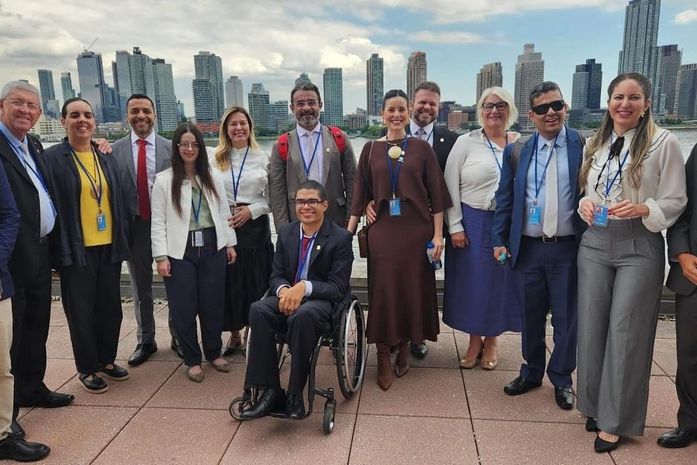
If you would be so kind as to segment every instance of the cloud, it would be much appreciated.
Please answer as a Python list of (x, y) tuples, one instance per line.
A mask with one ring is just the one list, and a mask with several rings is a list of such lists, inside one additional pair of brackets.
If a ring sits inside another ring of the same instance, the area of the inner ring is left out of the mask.
[(677, 24), (688, 24), (697, 21), (697, 9), (689, 9), (678, 13), (675, 17), (674, 22)]
[(481, 36), (482, 35), (464, 32), (440, 32), (438, 33), (430, 31), (416, 31), (418, 32), (408, 34), (408, 37), (415, 42), (420, 42), (442, 44), (469, 44), (482, 42), (485, 39)]

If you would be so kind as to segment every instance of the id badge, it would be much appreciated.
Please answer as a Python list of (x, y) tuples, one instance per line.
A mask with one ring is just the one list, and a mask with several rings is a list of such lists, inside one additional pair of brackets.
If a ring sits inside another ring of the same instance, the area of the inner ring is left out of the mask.
[(390, 199), (389, 204), (389, 208), (390, 216), (401, 216), (401, 199), (397, 198), (393, 198), (395, 199)]
[(107, 223), (105, 215), (103, 213), (99, 213), (96, 218), (98, 231), (101, 232), (105, 231), (107, 228)]
[(200, 229), (195, 231), (194, 230), (192, 234), (191, 245), (194, 247), (203, 247), (204, 245), (203, 233)]
[(531, 206), (528, 211), (528, 223), (531, 225), (540, 225), (541, 223), (541, 208), (538, 206)]
[(592, 225), (602, 227), (607, 227), (608, 221), (608, 205), (597, 205), (594, 211)]

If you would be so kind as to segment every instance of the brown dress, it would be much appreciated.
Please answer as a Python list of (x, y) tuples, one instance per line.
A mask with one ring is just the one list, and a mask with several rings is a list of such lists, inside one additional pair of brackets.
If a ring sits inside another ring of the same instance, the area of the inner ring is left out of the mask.
[[(429, 144), (416, 138), (408, 138), (403, 162), (390, 159), (387, 155), (388, 144), (383, 141), (376, 141), (365, 145), (360, 157), (354, 184), (351, 215), (361, 216), (369, 200), (374, 200), (378, 219), (370, 226), (368, 234), (369, 308), (366, 334), (368, 342), (394, 344), (400, 339), (409, 339), (415, 341), (436, 340), (439, 329), (435, 277), (435, 273), (426, 256), (426, 244), (433, 239), (432, 213), (442, 212), (451, 206), (451, 200), (435, 154)], [(389, 216), (389, 199), (393, 198), (387, 159), (395, 167), (401, 164), (395, 196), (401, 200), (401, 216)]]

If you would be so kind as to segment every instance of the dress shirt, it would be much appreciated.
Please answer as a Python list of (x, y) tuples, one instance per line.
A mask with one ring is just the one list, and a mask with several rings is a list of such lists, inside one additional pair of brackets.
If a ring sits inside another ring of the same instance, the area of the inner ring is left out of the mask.
[(414, 137), (421, 128), (425, 131), (426, 139), (423, 139), (428, 142), (431, 147), (433, 146), (434, 132), (433, 134), (434, 128), (434, 122), (432, 122), (422, 128), (418, 125), (412, 120), (410, 119), (409, 127), (410, 129), (410, 135)]
[[(628, 170), (633, 154), (628, 151), (636, 132), (634, 129), (624, 134), (625, 139), (619, 162), (612, 160), (608, 163), (610, 167), (610, 181), (615, 177), (620, 161), (629, 153), (622, 169), (621, 184), (618, 177), (607, 198), (611, 201), (629, 200), (632, 204), (645, 203), (649, 210), (649, 215), (641, 219), (644, 225), (650, 232), (659, 232), (671, 226), (678, 218), (687, 204), (684, 161), (677, 137), (669, 131), (659, 128), (655, 135), (642, 163), (642, 174), (639, 188), (633, 187)], [(587, 194), (580, 202), (589, 199), (597, 205), (603, 203), (603, 188), (607, 181), (607, 167), (601, 172), (610, 152), (610, 146), (618, 136), (614, 134), (594, 155), (585, 190)], [(610, 214), (609, 219), (619, 219)]]
[[(567, 148), (568, 144), (566, 127), (563, 127), (556, 138), (555, 150), (556, 154), (558, 211), (557, 236), (566, 236), (574, 234), (573, 217), (575, 206), (573, 196), (574, 190), (570, 180), (568, 156)], [(535, 237), (543, 237), (543, 221), (546, 204), (545, 186), (546, 178), (543, 174), (548, 159), (551, 154), (545, 144), (554, 142), (555, 138), (548, 140), (536, 132), (532, 137), (539, 136), (537, 143), (537, 172), (539, 192), (537, 199), (537, 205), (540, 209), (540, 224), (536, 225), (529, 224), (529, 210), (534, 205), (535, 193), (535, 154), (533, 154), (527, 174), (525, 202), (526, 206), (523, 230), (524, 235)]]
[[(20, 162), (25, 168), (28, 175), (35, 187), (39, 196), (40, 218), (40, 237), (44, 237), (52, 231), (55, 225), (56, 215), (52, 201), (45, 188), (46, 177), (44, 176), (44, 182), (37, 177), (38, 168), (33, 158), (25, 153), (22, 147), (24, 143), (28, 147), (28, 139), (26, 134), (23, 141), (18, 140), (11, 131), (0, 121), (0, 130), (5, 136), (14, 150)], [(28, 164), (32, 169), (27, 169)]]
[[(270, 157), (268, 153), (262, 150), (250, 148), (247, 156), (239, 183), (236, 202), (248, 204), (253, 220), (261, 216), (270, 212), (268, 180)], [(239, 170), (247, 148), (239, 149), (232, 148), (230, 156), (231, 160), (231, 166), (224, 170), (219, 169), (214, 155), (210, 157), (210, 164), (213, 168), (214, 175), (220, 177), (224, 185), (228, 203), (231, 207), (235, 202), (231, 167), (234, 171), (235, 180), (238, 181)]]
[(305, 165), (309, 166), (312, 159), (313, 153), (308, 151), (307, 147), (308, 145), (307, 139), (311, 137), (313, 145), (316, 145), (315, 150), (315, 157), (310, 168), (308, 178), (323, 184), (323, 175), (322, 171), (324, 154), (323, 153), (323, 144), (322, 127), (319, 123), (310, 132), (298, 125), (296, 128), (297, 134), (300, 144), (301, 153), (305, 161), (303, 168), (304, 171)]
[[(314, 247), (314, 241), (311, 241), (309, 245), (309, 249), (307, 252), (306, 260), (307, 266), (304, 266), (300, 276), (301, 280), (305, 283), (305, 289), (304, 296), (309, 297), (312, 293), (313, 288), (312, 283), (307, 277), (309, 270), (309, 264), (312, 252), (312, 248)], [(276, 290), (276, 296), (280, 297), (280, 291), (284, 288), (290, 288), (289, 285), (284, 284), (279, 286)], [(301, 245), (302, 243), (303, 237), (310, 238), (313, 236), (306, 236), (303, 232), (302, 225), (299, 229), (300, 233), (299, 238)], [(297, 257), (300, 258), (300, 253)]]
[[(148, 190), (152, 196), (152, 189), (156, 173), (156, 134), (154, 130), (144, 139), (146, 142), (146, 163), (148, 183)], [(133, 131), (131, 131), (131, 145), (136, 178), (137, 180), (138, 166), (138, 155), (139, 147), (137, 141), (141, 138)]]

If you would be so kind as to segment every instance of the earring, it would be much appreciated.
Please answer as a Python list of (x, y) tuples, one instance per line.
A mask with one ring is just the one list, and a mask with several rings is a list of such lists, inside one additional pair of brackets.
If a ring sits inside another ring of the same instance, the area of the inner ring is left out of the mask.
[(643, 118), (645, 114), (645, 111), (641, 111), (643, 112), (641, 113), (640, 118)]

